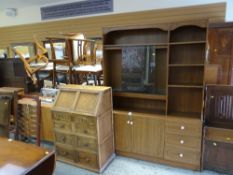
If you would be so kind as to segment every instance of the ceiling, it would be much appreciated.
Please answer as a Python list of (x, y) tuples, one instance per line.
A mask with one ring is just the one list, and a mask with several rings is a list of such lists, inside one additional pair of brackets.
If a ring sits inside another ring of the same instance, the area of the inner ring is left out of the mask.
[[(19, 8), (33, 6), (42, 6), (52, 4), (61, 3), (61, 2), (65, 3), (69, 2), (73, 2), (76, 0), (1, 0), (1, 2), (0, 9), (11, 8)], [(81, 0), (77, 0), (75, 1), (79, 1)]]

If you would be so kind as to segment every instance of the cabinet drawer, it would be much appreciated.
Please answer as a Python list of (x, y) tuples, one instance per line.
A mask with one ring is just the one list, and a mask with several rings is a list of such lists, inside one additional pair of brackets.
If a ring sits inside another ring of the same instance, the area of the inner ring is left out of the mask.
[(187, 135), (201, 137), (202, 133), (202, 127), (201, 123), (194, 123), (182, 121), (166, 121), (166, 127), (165, 132), (168, 133), (176, 134)]
[(54, 122), (54, 129), (58, 131), (72, 132), (72, 127), (71, 123), (59, 122)]
[(169, 134), (167, 133), (165, 136), (165, 143), (171, 145), (175, 145), (175, 146), (191, 148), (198, 150), (200, 150), (201, 146), (201, 139), (197, 137), (185, 136), (185, 135)]
[(97, 156), (96, 154), (86, 153), (88, 152), (77, 151), (76, 154), (77, 155), (76, 159), (77, 163), (88, 166), (94, 168), (98, 168), (97, 165)]
[(225, 173), (232, 174), (233, 174), (233, 168), (232, 164), (233, 160), (233, 144), (229, 143), (220, 142), (216, 141), (205, 140), (204, 158), (203, 164), (205, 169), (213, 170)]
[(61, 133), (57, 132), (55, 132), (55, 136), (56, 142), (64, 144), (73, 145), (75, 145), (75, 141), (74, 136)]
[(63, 112), (55, 112), (54, 110), (53, 114), (53, 118), (55, 122), (71, 122), (71, 118), (70, 114)]
[(178, 162), (181, 162), (196, 165), (200, 165), (200, 153), (199, 151), (195, 151), (180, 147), (171, 146), (166, 144), (164, 154), (164, 158), (167, 160)]
[(75, 151), (69, 148), (64, 147), (56, 145), (56, 151), (58, 158), (61, 157), (59, 158), (65, 159), (69, 161), (70, 161), (74, 162), (75, 160)]
[(79, 148), (86, 149), (94, 151), (97, 151), (97, 143), (96, 139), (94, 139), (82, 137), (77, 136), (76, 139), (77, 147)]
[(74, 131), (75, 133), (79, 133), (88, 135), (95, 136), (97, 135), (96, 120), (96, 118), (92, 117), (85, 116), (79, 115), (76, 115), (72, 116), (74, 123)]

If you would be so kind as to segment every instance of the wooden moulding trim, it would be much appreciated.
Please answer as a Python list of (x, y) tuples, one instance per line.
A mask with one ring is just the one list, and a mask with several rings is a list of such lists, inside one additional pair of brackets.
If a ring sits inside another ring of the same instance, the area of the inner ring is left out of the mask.
[(129, 93), (119, 92), (115, 92), (114, 91), (113, 96), (122, 97), (132, 98), (145, 99), (158, 100), (165, 101), (167, 100), (167, 96), (165, 95), (155, 95), (151, 94), (135, 93)]
[(210, 23), (209, 26), (210, 30), (212, 28), (222, 28), (229, 27), (233, 27), (233, 22), (226, 22), (224, 23)]
[(166, 160), (162, 158), (158, 158), (149, 156), (142, 155), (134, 153), (127, 152), (123, 151), (116, 150), (116, 154), (118, 155), (134, 158), (141, 160), (144, 160), (156, 163), (166, 164), (167, 165), (176, 167), (190, 169), (200, 171), (201, 169), (200, 165), (196, 165), (188, 164), (181, 162), (177, 162)]
[(171, 42), (170, 45), (179, 45), (192, 44), (204, 44), (207, 42), (204, 40), (202, 41), (194, 41), (180, 42)]

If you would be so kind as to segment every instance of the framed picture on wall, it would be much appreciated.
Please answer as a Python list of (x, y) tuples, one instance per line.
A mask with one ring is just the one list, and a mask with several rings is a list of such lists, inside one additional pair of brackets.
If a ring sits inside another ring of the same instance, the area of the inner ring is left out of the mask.
[[(23, 58), (27, 58), (32, 57), (36, 55), (36, 48), (35, 43), (29, 42), (25, 43), (13, 43), (12, 42), (11, 47), (17, 50), (22, 53), (22, 55), (25, 57)], [(13, 52), (13, 56), (14, 58), (18, 58), (19, 56), (14, 53)]]

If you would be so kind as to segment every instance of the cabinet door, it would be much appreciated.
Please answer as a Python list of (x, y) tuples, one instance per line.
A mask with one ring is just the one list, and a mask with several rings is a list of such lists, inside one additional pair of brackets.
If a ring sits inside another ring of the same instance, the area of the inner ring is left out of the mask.
[(162, 119), (151, 117), (145, 116), (133, 116), (133, 152), (141, 154), (160, 158), (163, 157), (164, 139), (164, 120)]
[(209, 63), (212, 64), (217, 64), (221, 66), (220, 84), (232, 84), (232, 71), (233, 51), (233, 42), (232, 38), (233, 34), (233, 27), (225, 27), (227, 28), (222, 27), (220, 28), (210, 28), (208, 37), (210, 50), (209, 51)]
[(204, 160), (204, 167), (205, 169), (214, 170), (226, 173), (232, 174), (233, 172), (233, 168), (232, 164), (233, 160), (233, 144), (220, 142), (210, 141), (205, 141)]
[(128, 121), (128, 115), (118, 114), (114, 114), (114, 124), (115, 142), (115, 146), (116, 150), (123, 151), (131, 151), (132, 149), (132, 126), (126, 122)]

